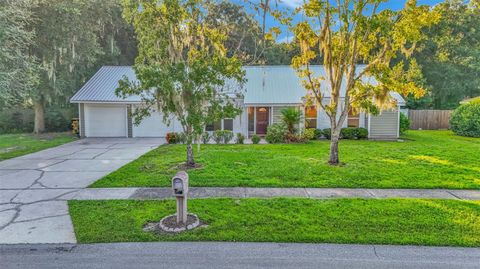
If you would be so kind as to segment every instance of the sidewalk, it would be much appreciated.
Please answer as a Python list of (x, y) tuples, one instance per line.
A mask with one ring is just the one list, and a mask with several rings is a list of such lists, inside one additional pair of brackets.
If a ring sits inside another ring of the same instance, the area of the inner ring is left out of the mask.
[[(336, 198), (426, 198), (447, 199), (470, 200), (480, 200), (480, 190), (457, 190), (435, 189), (359, 189), (337, 188), (245, 188), (239, 187), (227, 188), (205, 187), (190, 187), (189, 198), (196, 198), (228, 197), (237, 198), (259, 198), (282, 197), (317, 198), (321, 199)], [(171, 188), (91, 188), (81, 190), (68, 198), (71, 200), (94, 200), (117, 199), (164, 199), (173, 198), (173, 196)]]

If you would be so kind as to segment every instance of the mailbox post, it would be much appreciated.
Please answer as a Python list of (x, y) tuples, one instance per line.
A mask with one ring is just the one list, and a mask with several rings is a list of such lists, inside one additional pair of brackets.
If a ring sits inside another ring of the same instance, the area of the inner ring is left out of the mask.
[(187, 222), (187, 206), (188, 184), (188, 174), (184, 171), (179, 171), (172, 179), (172, 187), (174, 194), (176, 198), (177, 212), (176, 210), (177, 224), (181, 223), (186, 224)]

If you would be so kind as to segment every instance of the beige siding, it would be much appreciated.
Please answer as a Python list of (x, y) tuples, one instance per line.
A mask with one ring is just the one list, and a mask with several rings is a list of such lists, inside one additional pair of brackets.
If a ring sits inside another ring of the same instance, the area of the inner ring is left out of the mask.
[(398, 115), (398, 110), (382, 111), (380, 115), (370, 117), (370, 126), (369, 135), (371, 138), (384, 139), (393, 139), (398, 138), (398, 119), (399, 113)]
[(282, 116), (281, 111), (289, 106), (275, 106), (273, 107), (272, 108), (272, 123), (281, 123), (282, 121)]

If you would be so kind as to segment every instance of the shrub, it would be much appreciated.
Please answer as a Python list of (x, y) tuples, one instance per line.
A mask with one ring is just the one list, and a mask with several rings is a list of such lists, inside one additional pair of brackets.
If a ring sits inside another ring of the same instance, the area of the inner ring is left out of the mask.
[(268, 143), (273, 143), (271, 144), (280, 143), (284, 143), (285, 141), (286, 135), (290, 133), (289, 132), (286, 125), (280, 123), (276, 123), (269, 126), (268, 126), (267, 130), (267, 134), (265, 138)]
[(174, 132), (171, 132), (166, 134), (166, 139), (168, 144), (175, 144), (179, 143), (179, 139), (178, 134)]
[(368, 137), (368, 130), (365, 128), (356, 128), (356, 138), (359, 139), (367, 139)]
[(251, 139), (254, 145), (255, 144), (259, 144), (259, 143), (261, 139), (258, 135), (254, 134)]
[(331, 139), (331, 128), (325, 128), (327, 129), (323, 129), (322, 132), (324, 137), (329, 140)]
[(314, 140), (316, 138), (316, 134), (315, 133), (316, 129), (312, 128), (308, 128), (304, 130), (303, 135), (304, 139), (307, 140)]
[(215, 132), (214, 130), (212, 137), (216, 144), (219, 144), (223, 142), (224, 138), (223, 139), (224, 133), (222, 130), (216, 130)]
[(305, 138), (304, 134), (292, 134), (288, 133), (286, 136), (286, 142), (289, 143), (303, 143), (308, 141), (309, 140)]
[(316, 139), (321, 139), (323, 135), (323, 131), (320, 129), (314, 129), (315, 140)]
[(210, 136), (211, 137), (209, 133), (208, 132), (204, 132), (201, 137), (201, 139), (203, 143), (204, 144), (208, 144), (210, 140)]
[(234, 135), (232, 131), (228, 130), (224, 130), (223, 133), (223, 140), (225, 144), (227, 144), (233, 139)]
[(295, 107), (289, 107), (282, 110), (281, 109), (282, 116), (282, 120), (286, 127), (289, 133), (292, 134), (296, 132), (295, 127), (295, 126), (299, 124), (300, 121), (302, 116), (302, 112), (298, 109)]
[(178, 133), (178, 142), (183, 143), (181, 144), (186, 144), (187, 140), (187, 135), (184, 133)]
[(45, 127), (47, 131), (52, 132), (63, 132), (68, 130), (71, 129), (71, 119), (68, 119), (66, 115), (60, 111), (58, 110), (47, 110), (45, 113)]
[(356, 137), (356, 130), (357, 128), (348, 127), (346, 128), (342, 128), (340, 133), (340, 137), (343, 139), (355, 139)]
[(470, 137), (480, 137), (480, 102), (474, 102), (472, 103), (464, 104), (457, 108), (452, 114), (450, 121), (450, 125), (452, 130), (456, 135)]
[(241, 133), (237, 133), (236, 136), (236, 143), (239, 144), (244, 144), (245, 136)]
[(400, 133), (403, 134), (408, 130), (410, 129), (411, 122), (410, 120), (404, 113), (400, 112)]

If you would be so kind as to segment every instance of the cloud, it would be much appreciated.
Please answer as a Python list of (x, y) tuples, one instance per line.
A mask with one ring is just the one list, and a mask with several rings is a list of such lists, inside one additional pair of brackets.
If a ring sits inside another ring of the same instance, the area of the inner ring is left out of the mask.
[(287, 43), (291, 42), (293, 38), (292, 37), (287, 35), (288, 36), (280, 37), (277, 39), (277, 43)]
[(282, 3), (291, 8), (296, 8), (302, 5), (303, 4), (303, 0), (280, 0), (280, 3)]

